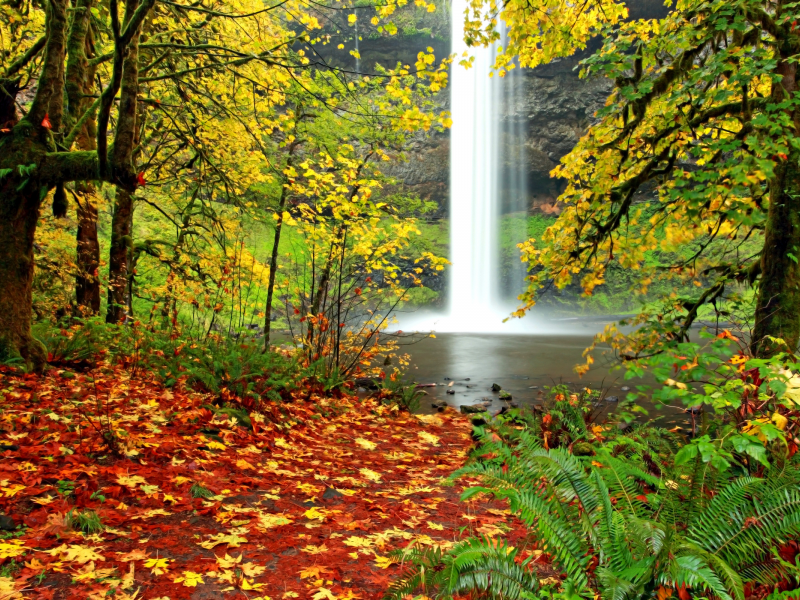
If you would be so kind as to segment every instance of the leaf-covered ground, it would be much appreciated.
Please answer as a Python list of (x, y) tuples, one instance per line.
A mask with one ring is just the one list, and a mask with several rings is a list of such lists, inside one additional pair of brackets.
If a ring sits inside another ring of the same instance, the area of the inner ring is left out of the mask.
[[(179, 387), (169, 391), (143, 375), (133, 377), (121, 367), (104, 366), (82, 374), (52, 370), (46, 377), (0, 373), (1, 418), (0, 511), (15, 521), (2, 523), (0, 598), (177, 599), (247, 598), (378, 599), (400, 568), (387, 554), (410, 543), (447, 545), (470, 532), (494, 535), (509, 531), (512, 544), (522, 536), (499, 504), (458, 502), (461, 486), (443, 487), (442, 480), (465, 461), (471, 445), (469, 421), (450, 411), (433, 416), (415, 416), (393, 410), (376, 402), (342, 395), (330, 397), (307, 388), (298, 390), (290, 402), (268, 405), (263, 414), (250, 414), (250, 428), (235, 417), (208, 410), (209, 397)], [(116, 457), (101, 440), (111, 429), (121, 439)], [(96, 522), (89, 511), (97, 512), (103, 529), (89, 534)]]

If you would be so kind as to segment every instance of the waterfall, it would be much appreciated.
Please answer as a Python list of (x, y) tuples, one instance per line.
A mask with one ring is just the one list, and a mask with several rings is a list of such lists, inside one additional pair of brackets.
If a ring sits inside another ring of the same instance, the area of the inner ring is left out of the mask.
[[(543, 330), (541, 322), (530, 317), (503, 322), (517, 306), (516, 298), (524, 289), (525, 266), (520, 260), (516, 244), (527, 239), (528, 171), (525, 143), (527, 136), (527, 117), (524, 104), (525, 78), (519, 68), (509, 70), (502, 79), (497, 73), (491, 77), (497, 46), (505, 43), (503, 23), (500, 30), (501, 39), (491, 48), (469, 48), (464, 41), (463, 20), (469, 0), (452, 0), (451, 54), (455, 55), (449, 78), (452, 125), (450, 132), (450, 267), (448, 277), (449, 308), (445, 314), (418, 313), (401, 316), (396, 329), (496, 333), (527, 333)], [(469, 70), (459, 64), (465, 52), (474, 59)]]
[[(525, 272), (515, 245), (526, 238), (527, 183), (524, 144), (524, 118), (514, 118), (520, 114), (523, 87), (520, 69), (510, 70), (504, 78), (490, 77), (496, 54), (494, 48), (470, 48), (464, 43), (463, 16), (468, 0), (454, 0), (452, 11), (452, 51), (456, 56), (451, 72), (450, 86), (452, 125), (450, 143), (450, 259), (452, 264), (449, 282), (450, 313), (445, 326), (451, 331), (508, 331), (502, 322), (513, 308), (515, 298), (522, 290)], [(475, 58), (469, 70), (458, 64), (464, 52)], [(501, 223), (506, 250), (502, 257), (500, 251)], [(505, 41), (502, 30), (500, 44)]]
[[(495, 55), (491, 48), (468, 48), (464, 41), (463, 22), (463, 11), (470, 4), (465, 0), (454, 0), (452, 7), (452, 47), (455, 58), (451, 71), (450, 92), (453, 124), (450, 136), (450, 254), (452, 264), (449, 283), (451, 326), (467, 331), (473, 330), (476, 320), (495, 313), (499, 293), (497, 271), (499, 211), (497, 178), (498, 172), (498, 120), (499, 96), (498, 81), (490, 77)], [(475, 59), (469, 70), (458, 64), (465, 51)]]

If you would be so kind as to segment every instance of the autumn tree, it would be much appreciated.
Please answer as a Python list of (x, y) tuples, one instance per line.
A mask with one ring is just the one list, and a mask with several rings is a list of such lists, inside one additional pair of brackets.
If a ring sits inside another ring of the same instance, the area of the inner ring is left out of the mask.
[(548, 281), (562, 287), (579, 277), (587, 295), (602, 282), (612, 260), (627, 269), (640, 269), (643, 288), (656, 277), (684, 277), (698, 285), (697, 295), (673, 295), (663, 308), (642, 316), (638, 342), (625, 349), (632, 356), (659, 340), (684, 340), (700, 311), (723, 301), (730, 293), (748, 282), (757, 288), (751, 342), (754, 353), (767, 356), (777, 348), (770, 339), (781, 338), (794, 350), (800, 340), (800, 137), (796, 55), (800, 47), (800, 7), (794, 2), (751, 0), (680, 0), (664, 19), (627, 19), (626, 3), (604, 0), (573, 3), (556, 0), (529, 2), (510, 0), (501, 6), (476, 0), (467, 15), (467, 34), (477, 43), (492, 43), (497, 38), (493, 19), (499, 16), (508, 24), (508, 46), (499, 56), (497, 67), (503, 70), (516, 54), (522, 66), (532, 67), (585, 48), (592, 39), (602, 35), (602, 47), (582, 60), (582, 75), (608, 77), (615, 87), (591, 130), (553, 172), (568, 181), (561, 201), (564, 211), (542, 240), (523, 244), (523, 256), (531, 265), (530, 287), (519, 314), (534, 304), (536, 291)]
[[(48, 0), (42, 4), (18, 0), (0, 12), (4, 48), (0, 108), (0, 332), (4, 355), (20, 355), (36, 368), (44, 364), (45, 350), (30, 334), (34, 233), (43, 202), (52, 196), (54, 213), (63, 214), (71, 196), (76, 200), (81, 213), (79, 233), (85, 243), (83, 301), (93, 313), (98, 309), (96, 211), (91, 197), (93, 189), (105, 183), (116, 188), (110, 257), (108, 321), (124, 320), (130, 284), (132, 200), (146, 182), (164, 192), (201, 200), (206, 212), (211, 201), (235, 202), (265, 173), (253, 158), (258, 131), (274, 131), (292, 81), (301, 81), (304, 75), (329, 68), (316, 49), (328, 41), (315, 33), (326, 5), (296, 0), (269, 5), (245, 0), (184, 4), (163, 0), (128, 0), (122, 8), (116, 0), (96, 3), (92, 0)], [(394, 3), (380, 5), (376, 18), (391, 15)], [(231, 124), (252, 135), (231, 139)], [(405, 95), (407, 87), (395, 88), (396, 98)]]

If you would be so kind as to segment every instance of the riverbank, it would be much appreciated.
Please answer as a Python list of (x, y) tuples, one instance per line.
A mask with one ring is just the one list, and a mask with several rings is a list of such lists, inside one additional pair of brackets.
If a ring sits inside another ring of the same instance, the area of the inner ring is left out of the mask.
[(400, 568), (388, 552), (409, 544), (448, 547), (457, 539), (474, 534), (503, 535), (517, 542), (524, 534), (500, 503), (457, 501), (466, 480), (448, 488), (442, 480), (463, 464), (472, 445), (470, 422), (452, 410), (436, 415), (410, 415), (371, 399), (362, 400), (343, 392), (328, 394), (313, 385), (300, 386), (287, 402), (266, 404), (259, 412), (214, 411), (208, 396), (177, 385), (167, 390), (149, 373), (133, 376), (120, 366), (103, 363), (84, 373), (51, 369), (46, 376), (24, 375), (6, 369), (0, 373), (3, 460), (0, 464), (0, 561), (0, 594), (4, 598), (171, 599), (249, 598), (378, 599)]

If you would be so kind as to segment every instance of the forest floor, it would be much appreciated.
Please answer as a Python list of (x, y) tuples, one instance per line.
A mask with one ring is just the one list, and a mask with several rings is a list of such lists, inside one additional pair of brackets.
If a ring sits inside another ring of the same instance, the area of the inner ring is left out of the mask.
[[(268, 404), (264, 412), (242, 420), (207, 409), (210, 397), (181, 388), (166, 389), (146, 374), (133, 375), (119, 366), (103, 365), (83, 373), (52, 369), (44, 376), (0, 372), (0, 471), (0, 598), (159, 600), (235, 598), (260, 599), (379, 599), (401, 567), (388, 553), (410, 544), (447, 546), (469, 534), (504, 535), (514, 545), (524, 545), (524, 528), (513, 522), (501, 504), (483, 498), (464, 503), (457, 500), (468, 480), (448, 487), (443, 480), (465, 462), (472, 444), (469, 421), (453, 411), (428, 416), (403, 413), (375, 401), (338, 393), (332, 396), (304, 386), (295, 392), (290, 402)], [(112, 453), (103, 437), (117, 441)]]

